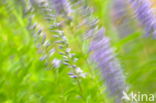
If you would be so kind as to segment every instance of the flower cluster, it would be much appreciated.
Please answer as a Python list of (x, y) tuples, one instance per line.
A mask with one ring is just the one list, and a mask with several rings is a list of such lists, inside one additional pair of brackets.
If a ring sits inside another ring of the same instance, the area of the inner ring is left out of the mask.
[(72, 11), (72, 10), (68, 1), (66, 0), (48, 0), (49, 2), (52, 6), (50, 7), (53, 7), (56, 11), (56, 13), (60, 15), (60, 14), (63, 15), (61, 14), (66, 15), (67, 15), (71, 13)]
[(109, 38), (104, 35), (104, 28), (101, 28), (96, 34), (96, 35), (93, 39), (90, 45), (91, 59), (96, 62), (99, 68), (101, 68), (101, 71), (104, 78), (106, 82), (107, 87), (110, 92), (110, 94), (116, 97), (116, 102), (119, 103), (121, 102), (121, 99), (123, 95), (122, 92), (126, 89), (125, 87), (125, 83), (121, 67), (116, 57), (115, 56), (114, 51), (111, 47), (110, 45)]
[[(98, 19), (94, 18), (95, 17), (90, 16), (93, 11), (93, 10), (88, 7), (84, 2), (80, 0), (81, 1), (75, 2), (75, 5), (80, 8), (77, 9), (81, 11), (82, 12), (77, 11), (83, 16), (82, 21), (83, 26), (84, 24), (88, 26), (88, 30), (87, 28), (85, 35), (84, 34), (85, 38), (90, 38), (88, 39), (91, 43), (90, 44), (90, 49), (89, 49), (91, 57), (91, 60), (95, 60), (93, 61), (96, 62), (99, 68), (101, 68), (101, 71), (104, 79), (105, 79), (108, 92), (110, 92), (110, 94), (116, 98), (116, 102), (119, 103), (121, 102), (122, 93), (125, 88), (125, 82), (121, 67), (120, 68), (120, 64), (116, 58), (114, 52), (109, 43), (109, 41), (108, 37), (105, 37), (104, 34), (104, 28), (98, 29)], [(86, 12), (87, 11), (89, 12)]]
[[(44, 16), (45, 20), (49, 20), (47, 21), (53, 24), (51, 25), (50, 23), (49, 30), (51, 35), (50, 39), (44, 30), (42, 30), (42, 27), (38, 25), (40, 24), (34, 24), (33, 27), (31, 23), (30, 22), (29, 30), (34, 31), (32, 32), (34, 36), (36, 41), (37, 41), (37, 48), (39, 49), (39, 53), (42, 53), (42, 55), (40, 59), (41, 61), (45, 61), (45, 63), (49, 68), (47, 69), (54, 68), (58, 68), (62, 65), (61, 64), (67, 65), (71, 69), (70, 74), (69, 72), (70, 77), (76, 78), (79, 77), (83, 77), (83, 79), (86, 75), (76, 64), (77, 60), (78, 60), (75, 56), (75, 54), (71, 52), (71, 48), (69, 48), (68, 40), (67, 39), (65, 35), (63, 30), (61, 30), (60, 24), (61, 26), (62, 22), (61, 23), (57, 23), (56, 18), (56, 16), (52, 9), (45, 3), (42, 2), (38, 4), (41, 9), (41, 11), (40, 11)], [(59, 55), (60, 58), (55, 58), (56, 55)], [(27, 10), (27, 11), (31, 11), (33, 7), (30, 5), (31, 10)], [(37, 32), (33, 33), (35, 31), (33, 30), (38, 30)], [(35, 16), (31, 17), (33, 16), (30, 17), (31, 19)]]
[[(112, 22), (116, 29), (119, 34), (120, 39), (121, 38), (125, 37), (130, 34), (131, 34), (135, 31), (134, 27), (132, 18), (132, 14), (130, 14), (130, 11), (128, 7), (128, 3), (126, 1), (120, 0), (115, 0), (112, 2), (111, 9), (110, 7), (111, 11), (110, 14)], [(129, 26), (129, 25), (133, 25), (133, 26)]]
[(128, 0), (131, 5), (135, 11), (137, 17), (140, 22), (144, 27), (146, 32), (146, 35), (144, 36), (149, 36), (150, 33), (152, 33), (154, 38), (156, 38), (156, 18), (154, 12), (152, 10), (152, 5), (150, 0)]
[(89, 7), (88, 6), (85, 1), (86, 0), (77, 0), (79, 1), (75, 0), (70, 0), (73, 8), (75, 8), (75, 10), (74, 10), (77, 14), (81, 15), (82, 20), (79, 25), (78, 27), (83, 26), (81, 25), (85, 25), (89, 28), (86, 29), (84, 36), (83, 34), (85, 40), (86, 39), (87, 39), (93, 36), (94, 33), (93, 32), (97, 29), (97, 25), (99, 22), (100, 21), (96, 18), (92, 16), (92, 14), (94, 11), (94, 9)]

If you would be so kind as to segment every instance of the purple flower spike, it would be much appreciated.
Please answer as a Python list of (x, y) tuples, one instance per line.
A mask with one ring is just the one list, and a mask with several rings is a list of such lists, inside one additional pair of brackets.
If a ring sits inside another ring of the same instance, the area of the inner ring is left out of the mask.
[(110, 46), (109, 37), (108, 39), (105, 35), (104, 37), (104, 30), (102, 27), (96, 34), (92, 41), (90, 45), (91, 59), (96, 62), (99, 68), (101, 68), (102, 75), (104, 78), (106, 82), (107, 89), (110, 93), (110, 95), (114, 96), (116, 101), (116, 103), (121, 103), (121, 99), (123, 95), (123, 91), (126, 89), (125, 82), (122, 70), (120, 65), (116, 57), (115, 57), (113, 49)]
[(154, 38), (156, 38), (156, 19), (153, 11), (152, 10), (152, 5), (150, 0), (129, 0), (130, 5), (131, 4), (135, 11), (137, 17), (141, 23), (144, 27), (146, 32), (146, 35), (144, 36), (149, 36), (150, 33), (152, 33)]
[(126, 1), (122, 0), (113, 0), (110, 14), (112, 22), (113, 22), (113, 24), (118, 32), (120, 38), (123, 38), (129, 35), (130, 34), (134, 33), (135, 27), (133, 26), (129, 26), (132, 25), (133, 22), (132, 17), (129, 11), (128, 4)]
[(61, 13), (65, 14), (68, 14), (72, 12), (69, 2), (66, 0), (49, 0), (54, 7), (54, 9), (55, 9), (57, 14), (63, 14)]

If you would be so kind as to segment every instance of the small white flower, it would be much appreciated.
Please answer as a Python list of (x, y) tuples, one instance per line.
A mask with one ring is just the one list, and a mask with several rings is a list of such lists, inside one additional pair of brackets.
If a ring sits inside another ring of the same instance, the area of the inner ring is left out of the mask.
[(52, 48), (49, 53), (50, 53), (50, 57), (51, 56), (55, 53), (55, 49), (53, 48)]
[(78, 75), (79, 76), (83, 78), (87, 77), (86, 76), (86, 72), (85, 74), (81, 69), (82, 68), (77, 67), (79, 68), (76, 68), (76, 72)]
[(81, 73), (79, 76), (83, 78), (87, 77), (86, 76), (86, 74), (85, 73)]
[(74, 60), (72, 61), (77, 62), (78, 60), (78, 58), (74, 58)]
[(55, 68), (59, 68), (61, 63), (61, 60), (55, 58), (52, 62)]
[(46, 59), (47, 55), (43, 55), (45, 56), (40, 57), (40, 61), (42, 61)]
[(67, 38), (64, 36), (61, 38), (65, 41), (67, 41)]
[(46, 40), (43, 45), (45, 46), (49, 46), (50, 44), (48, 40)]
[(73, 53), (69, 53), (69, 57), (71, 58), (75, 56), (75, 54)]
[(82, 69), (78, 67), (77, 69), (76, 67), (76, 72), (78, 73), (82, 73), (84, 71), (80, 70)]
[(71, 48), (67, 48), (66, 51), (67, 52), (69, 53), (71, 50)]

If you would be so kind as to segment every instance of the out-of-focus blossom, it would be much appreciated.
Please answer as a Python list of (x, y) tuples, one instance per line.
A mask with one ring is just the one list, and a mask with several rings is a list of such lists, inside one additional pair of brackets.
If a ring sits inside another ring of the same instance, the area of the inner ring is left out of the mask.
[(41, 3), (47, 3), (47, 0), (29, 0), (30, 2), (33, 6), (37, 6)]
[(51, 57), (55, 52), (55, 49), (53, 48), (49, 51)]
[(121, 67), (116, 57), (115, 56), (113, 49), (110, 46), (109, 37), (108, 39), (105, 35), (104, 37), (104, 30), (102, 27), (96, 34), (92, 41), (90, 45), (91, 57), (92, 60), (96, 62), (99, 68), (101, 68), (101, 71), (104, 78), (106, 82), (106, 85), (110, 94), (116, 98), (116, 102), (119, 103), (121, 103), (121, 99), (123, 95), (122, 92), (124, 91), (125, 87), (125, 83), (124, 78)]
[(46, 59), (47, 57), (47, 55), (43, 55), (45, 56), (40, 57), (40, 61), (42, 61)]
[[(91, 41), (90, 50), (92, 59), (96, 62), (101, 69), (102, 73), (103, 76), (106, 81), (106, 83), (108, 90), (112, 96), (113, 95), (116, 99), (116, 102), (119, 103), (121, 103), (121, 98), (123, 95), (123, 91), (125, 88), (124, 78), (122, 72), (120, 65), (115, 57), (113, 49), (110, 48), (109, 40), (108, 38), (104, 36), (104, 30), (103, 28), (98, 31), (98, 33), (95, 32), (98, 30), (98, 25), (97, 27), (98, 21), (98, 19), (92, 18), (91, 14), (92, 12), (92, 10), (87, 6), (85, 4), (83, 0), (78, 0), (80, 1), (74, 1), (76, 2), (75, 5), (80, 8), (77, 10), (80, 15), (81, 13), (83, 20), (82, 25), (86, 25), (88, 26), (88, 30), (86, 30), (86, 33), (85, 38), (89, 38), (94, 40)], [(84, 12), (87, 11), (89, 12)]]
[(86, 76), (86, 75), (81, 68), (77, 67), (76, 70), (77, 75), (80, 77), (85, 78)]
[(52, 5), (56, 11), (57, 14), (62, 14), (60, 15), (64, 14), (67, 15), (71, 13), (72, 11), (72, 10), (68, 1), (66, 0), (49, 0), (49, 1)]
[(53, 59), (52, 63), (55, 68), (59, 68), (61, 64), (61, 60), (54, 58), (56, 59)]
[(82, 69), (78, 67), (77, 67), (74, 72), (75, 73), (72, 72), (67, 74), (70, 75), (71, 78), (75, 78), (80, 77), (85, 78), (86, 77), (86, 73), (84, 73)]
[(146, 32), (146, 35), (144, 36), (149, 36), (150, 34), (151, 33), (152, 33), (154, 38), (156, 38), (156, 17), (152, 9), (152, 4), (150, 0), (128, 0), (132, 7), (135, 11), (137, 17), (140, 22), (144, 27)]
[(132, 23), (134, 23), (133, 19), (132, 21), (132, 16), (129, 10), (127, 2), (122, 0), (113, 0), (111, 8), (111, 12), (110, 13), (112, 14), (110, 14), (112, 22), (116, 29), (119, 33), (120, 38), (126, 37), (128, 34), (132, 34), (133, 33), (135, 29), (134, 28), (134, 24), (132, 27)]

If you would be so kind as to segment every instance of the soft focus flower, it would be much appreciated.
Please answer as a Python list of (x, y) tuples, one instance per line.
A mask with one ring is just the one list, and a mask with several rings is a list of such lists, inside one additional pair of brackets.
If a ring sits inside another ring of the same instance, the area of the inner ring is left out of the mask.
[(51, 57), (55, 52), (55, 49), (53, 48), (49, 51)]
[(66, 15), (67, 13), (67, 15), (71, 13), (72, 12), (69, 2), (66, 0), (49, 0), (49, 1), (53, 6), (56, 11), (57, 14), (62, 14), (60, 15), (65, 14)]
[(47, 55), (43, 55), (45, 56), (40, 57), (40, 61), (42, 61), (46, 59), (47, 57)]
[(126, 37), (128, 35), (133, 33), (135, 29), (133, 28), (135, 28), (134, 25), (132, 27), (132, 23), (134, 23), (133, 19), (132, 21), (132, 16), (130, 12), (130, 9), (128, 7), (128, 3), (126, 1), (120, 0), (113, 0), (111, 8), (111, 10), (110, 14), (112, 22), (118, 32), (120, 38)]
[(121, 67), (119, 63), (114, 54), (114, 52), (112, 48), (110, 46), (109, 37), (108, 39), (105, 35), (104, 37), (104, 30), (102, 27), (96, 34), (91, 43), (90, 47), (91, 55), (91, 59), (96, 62), (99, 67), (101, 70), (103, 76), (106, 82), (106, 85), (110, 94), (116, 97), (116, 102), (119, 103), (121, 102), (122, 93), (125, 88), (125, 84), (123, 75)]
[(86, 77), (86, 73), (84, 73), (82, 69), (78, 67), (75, 68), (74, 66), (75, 69), (74, 72), (68, 73), (68, 76), (69, 74), (71, 78), (75, 78), (80, 77), (85, 78)]
[(76, 71), (77, 75), (80, 77), (85, 78), (86, 77), (86, 73), (84, 73), (82, 69), (78, 67), (77, 66)]
[(152, 33), (154, 38), (156, 38), (156, 18), (153, 11), (152, 10), (152, 5), (150, 0), (128, 0), (129, 2), (132, 6), (135, 11), (136, 15), (140, 22), (144, 27), (146, 32), (146, 36), (149, 36), (150, 33)]
[(53, 59), (52, 63), (55, 68), (59, 68), (61, 64), (61, 60), (54, 58), (56, 59)]

